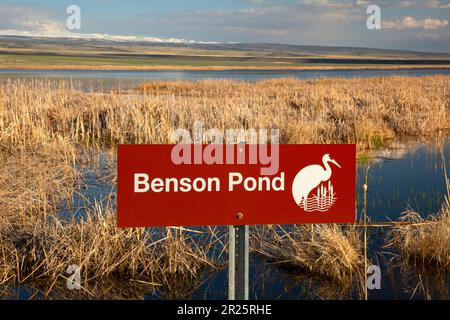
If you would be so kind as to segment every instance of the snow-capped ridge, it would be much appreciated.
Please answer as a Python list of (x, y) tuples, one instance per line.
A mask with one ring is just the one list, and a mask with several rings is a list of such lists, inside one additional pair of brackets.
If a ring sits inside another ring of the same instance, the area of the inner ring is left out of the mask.
[(160, 43), (189, 44), (216, 44), (220, 42), (212, 42), (191, 40), (176, 38), (164, 38), (143, 36), (123, 35), (114, 35), (99, 33), (81, 33), (66, 31), (44, 32), (37, 32), (17, 30), (0, 30), (0, 36), (21, 36), (26, 37), (49, 38), (68, 38), (73, 39), (96, 40), (102, 40), (122, 42), (137, 42)]

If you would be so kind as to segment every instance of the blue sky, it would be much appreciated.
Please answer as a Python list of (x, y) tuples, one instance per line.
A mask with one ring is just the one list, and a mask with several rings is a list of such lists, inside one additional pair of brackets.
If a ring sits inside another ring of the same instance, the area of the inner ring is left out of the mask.
[[(400, 49), (443, 52), (450, 52), (450, 0), (381, 0), (377, 1), (361, 0), (237, 0), (218, 1), (212, 0), (167, 0), (161, 1), (85, 0), (56, 1), (0, 0), (0, 34), (34, 34), (56, 36), (72, 32), (65, 29), (66, 11), (67, 6), (74, 4), (81, 8), (81, 29), (77, 33), (173, 38), (202, 41), (231, 42), (284, 43), (288, 44), (346, 46)], [(366, 27), (366, 9), (369, 4), (376, 4), (381, 7), (383, 26), (381, 30), (368, 31)]]

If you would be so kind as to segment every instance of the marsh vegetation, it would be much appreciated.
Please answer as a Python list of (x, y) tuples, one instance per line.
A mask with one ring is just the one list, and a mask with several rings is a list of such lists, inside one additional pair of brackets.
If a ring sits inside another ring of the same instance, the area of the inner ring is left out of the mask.
[[(116, 225), (115, 190), (116, 144), (121, 143), (170, 143), (170, 133), (177, 128), (190, 128), (195, 121), (202, 120), (205, 127), (225, 128), (280, 128), (281, 143), (357, 143), (358, 157), (369, 164), (372, 151), (381, 149), (392, 141), (405, 138), (426, 139), (449, 136), (450, 76), (416, 78), (398, 77), (363, 79), (337, 79), (315, 80), (282, 79), (253, 82), (222, 80), (158, 82), (145, 83), (132, 92), (86, 93), (65, 82), (36, 81), (32, 82), (13, 81), (0, 86), (0, 285), (25, 284), (39, 289), (41, 297), (57, 297), (65, 280), (67, 266), (77, 263), (82, 269), (82, 294), (88, 297), (106, 297), (96, 285), (101, 282), (115, 281), (142, 285), (169, 295), (180, 291), (183, 297), (200, 281), (206, 271), (222, 270), (226, 258), (227, 244), (226, 232), (220, 228), (119, 229)], [(257, 227), (253, 229), (252, 249), (255, 255), (285, 268), (291, 273), (323, 277), (333, 284), (351, 290), (351, 284), (363, 282), (365, 259), (362, 227), (317, 225), (313, 226), (279, 226)], [(434, 217), (424, 220), (416, 214), (407, 213), (403, 221), (395, 222), (387, 244), (398, 249), (396, 253), (399, 261), (419, 262), (440, 269), (448, 269), (450, 253), (448, 206), (444, 204)], [(94, 172), (97, 180), (112, 186), (108, 194), (91, 199), (82, 191), (90, 188), (85, 172)], [(443, 157), (442, 164), (448, 164), (449, 158)]]

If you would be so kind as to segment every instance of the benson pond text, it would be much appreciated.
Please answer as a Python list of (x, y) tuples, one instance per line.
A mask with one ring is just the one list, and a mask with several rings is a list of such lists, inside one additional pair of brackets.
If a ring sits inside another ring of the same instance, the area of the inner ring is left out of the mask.
[[(168, 192), (218, 192), (222, 190), (223, 181), (217, 177), (198, 177), (193, 179), (188, 177), (178, 178), (173, 177), (164, 179), (157, 177), (152, 178), (149, 174), (143, 173), (134, 173), (134, 193), (155, 192), (153, 193)], [(269, 176), (259, 176), (258, 178), (250, 177), (244, 177), (243, 174), (236, 172), (230, 172), (228, 175), (228, 181), (226, 182), (227, 190), (231, 192), (238, 189), (248, 191), (285, 191), (285, 173), (281, 172), (279, 175)]]

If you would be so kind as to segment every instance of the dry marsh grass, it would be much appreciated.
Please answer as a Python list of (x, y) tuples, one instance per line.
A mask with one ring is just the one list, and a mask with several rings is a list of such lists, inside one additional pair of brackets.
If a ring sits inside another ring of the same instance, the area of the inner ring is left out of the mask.
[(396, 247), (405, 260), (421, 266), (428, 266), (433, 265), (450, 271), (450, 208), (448, 202), (440, 213), (426, 220), (420, 216), (417, 212), (411, 211), (404, 212), (403, 220), (411, 223), (397, 226), (390, 234), (388, 246), (392, 246)]
[(52, 88), (35, 84), (36, 89), (24, 84), (13, 84), (0, 87), (0, 138), (0, 142), (16, 144), (32, 143), (37, 145), (54, 141), (57, 137), (66, 138), (73, 143), (96, 144), (114, 146), (118, 143), (167, 143), (171, 132), (177, 128), (191, 128), (195, 121), (202, 120), (205, 127), (224, 128), (279, 128), (281, 133), (281, 143), (357, 143), (360, 148), (369, 148), (380, 141), (397, 136), (434, 135), (437, 131), (449, 129), (448, 112), (450, 105), (450, 77), (436, 76), (420, 78), (401, 78), (304, 80), (286, 79), (261, 81), (255, 83), (222, 80), (162, 82), (146, 84), (141, 87), (142, 94), (125, 95), (117, 93), (101, 94), (88, 94), (69, 90), (63, 86)]
[(69, 201), (72, 197), (73, 189), (78, 183), (81, 174), (74, 168), (75, 154), (75, 149), (63, 141), (47, 143), (45, 150), (33, 147), (26, 147), (22, 145), (0, 145), (0, 153), (2, 161), (0, 163), (0, 214), (16, 219), (23, 219), (27, 216), (46, 214), (54, 212), (57, 206), (64, 200)]
[(96, 204), (90, 211), (86, 213), (86, 217), (76, 223), (67, 223), (55, 216), (45, 219), (38, 216), (15, 222), (11, 218), (0, 222), (0, 251), (2, 255), (0, 266), (0, 283), (14, 282), (21, 283), (32, 280), (50, 279), (48, 291), (55, 285), (57, 280), (64, 281), (68, 266), (74, 264), (81, 268), (83, 286), (92, 284), (92, 280), (104, 279), (112, 276), (116, 279), (135, 280), (154, 286), (171, 286), (174, 282), (195, 278), (199, 272), (207, 268), (215, 269), (219, 266), (218, 262), (212, 260), (207, 254), (214, 241), (196, 243), (188, 234), (184, 238), (170, 233), (164, 236), (154, 234), (153, 230), (129, 229), (118, 229), (115, 213), (109, 206), (104, 208)]
[(285, 267), (332, 280), (350, 289), (354, 281), (360, 282), (364, 263), (361, 233), (355, 227), (343, 227), (336, 225), (295, 225), (287, 230), (280, 226), (273, 226), (257, 228), (252, 240), (253, 250), (275, 263)]

